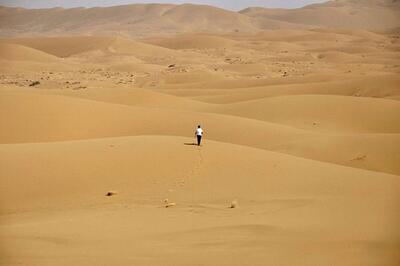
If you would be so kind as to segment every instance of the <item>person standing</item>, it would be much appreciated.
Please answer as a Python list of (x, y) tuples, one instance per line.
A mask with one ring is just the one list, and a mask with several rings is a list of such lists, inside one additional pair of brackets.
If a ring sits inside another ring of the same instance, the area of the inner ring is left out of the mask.
[(202, 137), (203, 135), (203, 131), (200, 125), (198, 125), (198, 129), (197, 127), (195, 134), (197, 139), (197, 145), (200, 146), (201, 144)]

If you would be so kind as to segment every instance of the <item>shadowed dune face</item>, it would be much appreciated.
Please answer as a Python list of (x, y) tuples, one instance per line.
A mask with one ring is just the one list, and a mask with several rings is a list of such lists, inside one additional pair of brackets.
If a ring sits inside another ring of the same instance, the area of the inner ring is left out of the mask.
[[(125, 265), (311, 265), (397, 265), (399, 260), (400, 224), (400, 99), (399, 34), (396, 30), (373, 32), (368, 29), (394, 28), (397, 22), (398, 1), (347, 1), (330, 2), (294, 10), (270, 10), (250, 8), (237, 13), (206, 6), (184, 5), (137, 5), (106, 8), (33, 10), (0, 8), (0, 27), (3, 35), (13, 35), (0, 41), (0, 264), (44, 265)], [(204, 131), (202, 146), (197, 147), (194, 132), (199, 123)], [(25, 32), (24, 26), (29, 19), (32, 27)], [(334, 22), (326, 18), (328, 14), (337, 18)], [(31, 36), (17, 35), (29, 31)], [(123, 37), (114, 34), (117, 29)]]

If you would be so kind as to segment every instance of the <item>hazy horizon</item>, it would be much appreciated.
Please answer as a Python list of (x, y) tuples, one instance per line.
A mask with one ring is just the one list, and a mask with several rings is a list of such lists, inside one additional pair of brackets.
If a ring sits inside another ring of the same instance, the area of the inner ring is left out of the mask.
[(13, 7), (36, 8), (43, 8), (62, 7), (66, 8), (81, 7), (94, 7), (99, 6), (103, 7), (139, 3), (164, 3), (181, 4), (186, 3), (210, 5), (226, 9), (235, 10), (240, 10), (249, 7), (255, 7), (253, 6), (272, 8), (299, 8), (310, 4), (326, 2), (326, 0), (249, 0), (238, 1), (222, 0), (192, 0), (188, 1), (182, 0), (160, 0), (156, 1), (152, 0), (144, 0), (140, 1), (134, 0), (97, 0), (93, 1), (85, 0), (81, 1), (77, 0), (52, 0), (54, 1), (46, 0), (40, 0), (32, 1), (24, 0), (0, 0), (0, 5)]

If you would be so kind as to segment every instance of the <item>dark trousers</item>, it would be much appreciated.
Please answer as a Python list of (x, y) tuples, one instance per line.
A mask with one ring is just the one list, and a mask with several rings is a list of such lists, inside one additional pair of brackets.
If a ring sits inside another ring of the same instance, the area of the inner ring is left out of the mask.
[(197, 135), (197, 145), (200, 146), (202, 137), (201, 135)]

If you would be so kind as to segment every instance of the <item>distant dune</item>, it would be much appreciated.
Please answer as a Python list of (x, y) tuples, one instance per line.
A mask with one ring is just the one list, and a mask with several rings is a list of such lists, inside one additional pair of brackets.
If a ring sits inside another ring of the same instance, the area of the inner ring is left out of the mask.
[(339, 0), (337, 1), (330, 1), (326, 3), (307, 6), (303, 8), (290, 10), (280, 9), (250, 8), (241, 11), (240, 13), (262, 20), (267, 18), (268, 19), (303, 25), (308, 25), (314, 27), (323, 27), (378, 30), (382, 30), (399, 27), (400, 23), (400, 2), (396, 0)]
[(180, 5), (158, 4), (138, 4), (123, 6), (96, 8), (82, 8), (64, 9), (60, 8), (31, 10), (19, 8), (0, 7), (0, 28), (2, 36), (29, 35), (92, 34), (116, 34), (124, 36), (140, 36), (159, 35), (160, 31), (163, 35), (190, 32), (256, 32), (267, 29), (298, 28), (304, 28), (327, 27), (378, 30), (386, 30), (400, 27), (400, 5), (398, 0), (367, 1), (341, 0), (307, 6), (303, 8), (290, 10), (280, 9), (248, 8), (239, 12), (235, 12), (209, 6), (186, 4)]
[(58, 58), (32, 48), (16, 44), (0, 43), (0, 59), (14, 61), (12, 60), (20, 61), (24, 61), (45, 62), (53, 62), (58, 60)]

